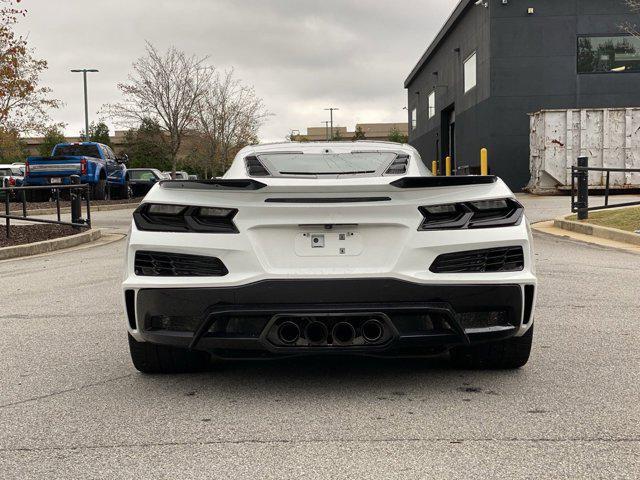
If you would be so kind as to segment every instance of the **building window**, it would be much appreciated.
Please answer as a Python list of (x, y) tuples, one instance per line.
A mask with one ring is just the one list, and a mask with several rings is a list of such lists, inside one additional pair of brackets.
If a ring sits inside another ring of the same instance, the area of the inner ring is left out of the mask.
[(428, 99), (428, 118), (430, 119), (434, 117), (436, 113), (436, 100), (435, 91), (433, 91), (429, 94)]
[(598, 36), (592, 37), (582, 36), (578, 38), (578, 49), (577, 53), (578, 63), (578, 73), (598, 73), (621, 72), (640, 72), (640, 39), (632, 36)]
[(469, 91), (475, 87), (477, 83), (477, 59), (476, 52), (475, 52), (465, 60), (464, 65), (464, 88), (465, 93)]
[(411, 130), (415, 130), (417, 127), (417, 108), (414, 107), (411, 111), (410, 117), (411, 123)]

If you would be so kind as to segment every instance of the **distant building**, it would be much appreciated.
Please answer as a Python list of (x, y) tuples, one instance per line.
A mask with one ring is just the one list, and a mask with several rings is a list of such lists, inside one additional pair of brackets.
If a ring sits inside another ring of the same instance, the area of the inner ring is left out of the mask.
[[(338, 137), (343, 140), (350, 140), (356, 135), (356, 131), (360, 128), (363, 132), (366, 140), (388, 140), (390, 134), (396, 129), (400, 134), (408, 136), (408, 125), (405, 123), (372, 123), (370, 124), (356, 124), (354, 131), (348, 131), (346, 127), (334, 127), (334, 133), (333, 138)], [(330, 127), (307, 127), (307, 134), (300, 134), (292, 135), (292, 140), (324, 141), (330, 138)]]
[(529, 182), (529, 114), (544, 109), (574, 109), (640, 106), (640, 39), (623, 34), (619, 25), (625, 22), (638, 23), (636, 14), (631, 14), (622, 0), (461, 0), (448, 20), (404, 82), (408, 92), (409, 141), (420, 153), (426, 164), (451, 156), (455, 166), (478, 167), (480, 148), (488, 147), (490, 172), (501, 176), (512, 188), (519, 190)]

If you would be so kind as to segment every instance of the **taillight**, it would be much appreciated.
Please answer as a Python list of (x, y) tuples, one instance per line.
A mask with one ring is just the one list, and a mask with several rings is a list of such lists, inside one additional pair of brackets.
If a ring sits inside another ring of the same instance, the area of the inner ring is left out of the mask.
[(142, 204), (136, 210), (133, 215), (137, 228), (143, 231), (188, 232), (233, 234), (239, 231), (232, 220), (239, 211), (236, 209), (159, 204)]
[(423, 216), (423, 221), (419, 229), (420, 231), (439, 230), (485, 228), (514, 226), (520, 224), (524, 211), (523, 206), (514, 199), (497, 199), (493, 200), (437, 205), (420, 207), (419, 209)]
[(25, 175), (29, 175), (30, 173), (30, 166), (28, 161), (26, 161), (25, 164)]
[(12, 177), (9, 177), (9, 186), (15, 186), (16, 184), (16, 179)]
[(87, 171), (87, 163), (86, 159), (82, 158), (80, 162), (81, 168), (81, 175), (86, 175)]

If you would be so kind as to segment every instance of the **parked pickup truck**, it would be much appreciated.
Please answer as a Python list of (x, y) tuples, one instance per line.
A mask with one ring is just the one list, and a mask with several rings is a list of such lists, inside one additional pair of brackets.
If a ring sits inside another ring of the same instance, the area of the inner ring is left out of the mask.
[[(30, 186), (65, 185), (70, 184), (70, 175), (79, 175), (82, 183), (88, 183), (91, 187), (91, 198), (97, 200), (104, 200), (111, 197), (122, 198), (129, 198), (131, 191), (129, 184), (129, 178), (125, 164), (127, 160), (126, 156), (117, 157), (109, 146), (93, 142), (80, 142), (76, 143), (62, 143), (55, 146), (50, 157), (28, 157), (25, 167), (24, 186)], [(45, 201), (49, 199), (51, 192), (47, 190), (34, 190), (29, 192), (29, 201)]]

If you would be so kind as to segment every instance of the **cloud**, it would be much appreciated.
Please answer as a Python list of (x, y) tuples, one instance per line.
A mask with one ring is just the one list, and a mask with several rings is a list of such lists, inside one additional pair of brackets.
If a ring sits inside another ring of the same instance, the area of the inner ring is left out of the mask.
[(101, 105), (120, 99), (116, 83), (126, 80), (132, 62), (143, 53), (145, 39), (162, 49), (172, 44), (190, 53), (209, 57), (211, 63), (221, 69), (233, 67), (245, 83), (253, 85), (275, 116), (262, 129), (261, 138), (267, 140), (282, 139), (291, 130), (320, 125), (327, 115), (322, 109), (332, 105), (340, 108), (335, 118), (337, 124), (352, 127), (355, 122), (406, 121), (403, 81), (457, 2), (453, 0), (313, 0), (126, 0), (95, 1), (79, 0), (22, 0), (29, 12), (19, 27), (26, 33), (38, 56), (47, 59), (50, 67), (42, 79), (66, 105), (55, 115), (57, 120), (66, 122), (68, 132), (76, 134), (83, 124), (82, 82), (80, 76), (69, 73), (70, 68), (95, 67), (101, 72), (90, 77), (90, 114), (94, 118)]

